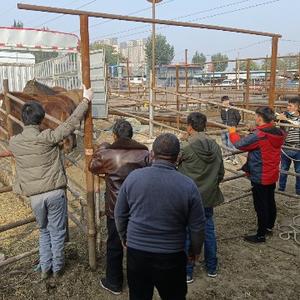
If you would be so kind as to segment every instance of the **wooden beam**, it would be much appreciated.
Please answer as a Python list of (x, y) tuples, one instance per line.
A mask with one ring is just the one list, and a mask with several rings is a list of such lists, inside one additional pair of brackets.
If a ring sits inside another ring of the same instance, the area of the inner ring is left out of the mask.
[[(89, 104), (89, 108), (84, 121), (84, 138), (85, 152), (86, 174), (87, 209), (88, 239), (89, 264), (92, 270), (96, 270), (96, 236), (95, 215), (94, 192), (93, 177), (92, 173), (88, 171), (88, 167), (92, 158), (93, 152), (92, 135), (93, 131), (93, 127), (91, 111), (91, 104)], [(80, 26), (81, 48), (82, 81), (86, 88), (90, 88), (91, 84), (90, 77), (90, 63), (89, 44), (88, 15), (84, 14), (80, 16)]]
[(62, 14), (77, 15), (81, 15), (98, 18), (127, 21), (142, 23), (157, 24), (174, 26), (204, 29), (221, 31), (254, 35), (262, 36), (277, 37), (277, 38), (282, 36), (279, 34), (237, 28), (221, 26), (204, 24), (188, 22), (184, 22), (169, 20), (160, 19), (156, 19), (141, 17), (128, 16), (97, 12), (88, 11), (72, 9), (61, 8), (55, 7), (34, 5), (28, 4), (18, 3), (17, 6), (20, 9), (35, 11), (41, 11), (45, 12)]

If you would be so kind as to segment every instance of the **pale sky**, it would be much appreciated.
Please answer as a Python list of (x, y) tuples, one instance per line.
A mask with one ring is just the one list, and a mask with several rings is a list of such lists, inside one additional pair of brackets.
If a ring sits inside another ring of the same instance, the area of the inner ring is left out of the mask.
[[(300, 6), (300, 0), (212, 0), (208, 1), (200, 0), (164, 0), (157, 8), (157, 17), (163, 19), (177, 19), (181, 21), (191, 21), (201, 23), (228, 26), (283, 34), (279, 46), (279, 54), (300, 53), (300, 22), (299, 18)], [(164, 27), (157, 25), (157, 32), (164, 34), (168, 40), (175, 48), (175, 61), (182, 61), (184, 56), (184, 49), (189, 49), (189, 60), (196, 49), (208, 56), (218, 52), (226, 53), (231, 58), (236, 58), (239, 52), (240, 57), (254, 57), (270, 55), (270, 38), (238, 34), (186, 28)], [(39, 28), (45, 26), (51, 29), (79, 34), (79, 18), (74, 16), (60, 16), (55, 14), (34, 12), (18, 10), (15, 5), (21, 1), (2, 1), (0, 16), (0, 26), (11, 26), (14, 19), (23, 21), (25, 27)], [(145, 0), (61, 0), (43, 1), (23, 0), (23, 3), (61, 7), (111, 13), (127, 15), (127, 14), (151, 17), (151, 5)], [(129, 22), (113, 21), (91, 18), (90, 23), (90, 39), (94, 40), (113, 37), (119, 37), (119, 42), (149, 37), (151, 25), (140, 24)]]

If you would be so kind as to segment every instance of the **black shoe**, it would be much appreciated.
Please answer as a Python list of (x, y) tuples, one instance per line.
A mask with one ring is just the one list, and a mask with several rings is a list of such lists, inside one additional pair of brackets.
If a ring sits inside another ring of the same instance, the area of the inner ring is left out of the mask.
[(284, 192), (285, 190), (285, 188), (280, 188), (279, 186), (278, 191)]
[(42, 270), (41, 275), (41, 280), (46, 280), (50, 277), (51, 273), (51, 268), (50, 270), (43, 272)]
[(262, 243), (266, 241), (265, 236), (249, 235), (248, 236), (244, 236), (244, 240), (251, 243)]
[(193, 283), (194, 281), (193, 276), (191, 275), (187, 275), (186, 278), (186, 283), (189, 284)]
[(53, 278), (58, 278), (62, 276), (64, 272), (64, 269), (60, 269), (59, 271), (53, 272)]
[(109, 284), (106, 279), (107, 278), (103, 278), (100, 280), (100, 284), (102, 288), (106, 290), (115, 295), (120, 295), (122, 292), (122, 288), (118, 288)]

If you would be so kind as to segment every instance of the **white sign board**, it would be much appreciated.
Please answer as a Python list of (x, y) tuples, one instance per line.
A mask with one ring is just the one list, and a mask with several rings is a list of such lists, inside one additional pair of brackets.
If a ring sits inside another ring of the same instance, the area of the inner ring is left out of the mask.
[(15, 49), (37, 51), (43, 50), (44, 51), (56, 51), (77, 52), (79, 44), (79, 38), (74, 34), (66, 33), (62, 32), (45, 30), (28, 28), (20, 28), (0, 27), (0, 49)]

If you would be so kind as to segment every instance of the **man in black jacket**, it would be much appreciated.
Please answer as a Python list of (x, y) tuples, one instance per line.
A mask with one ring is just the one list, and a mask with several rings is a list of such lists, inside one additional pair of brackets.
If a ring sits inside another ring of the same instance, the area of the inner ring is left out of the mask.
[[(223, 96), (221, 99), (222, 104), (227, 107), (225, 107), (221, 108), (221, 117), (223, 124), (232, 127), (237, 127), (241, 119), (240, 113), (236, 109), (230, 108), (229, 109), (230, 104), (230, 100), (228, 96)], [(228, 132), (221, 134), (222, 143), (224, 146), (233, 150), (237, 150), (235, 148), (230, 141)], [(235, 166), (237, 163), (234, 156), (231, 156), (224, 160), (231, 161)], [(230, 151), (223, 151), (226, 153), (230, 153)]]
[(176, 169), (175, 165), (180, 149), (179, 141), (175, 135), (166, 133), (157, 137), (153, 144), (154, 160), (152, 166), (134, 171), (127, 177), (120, 190), (115, 209), (115, 221), (122, 242), (127, 248), (127, 275), (129, 288), (130, 300), (151, 300), (155, 286), (163, 300), (185, 300), (187, 291), (186, 278), (186, 256), (184, 251), (186, 234), (186, 227), (189, 227), (191, 236), (191, 255), (199, 256), (204, 239), (205, 216), (202, 201), (198, 189), (193, 180), (179, 173)]

